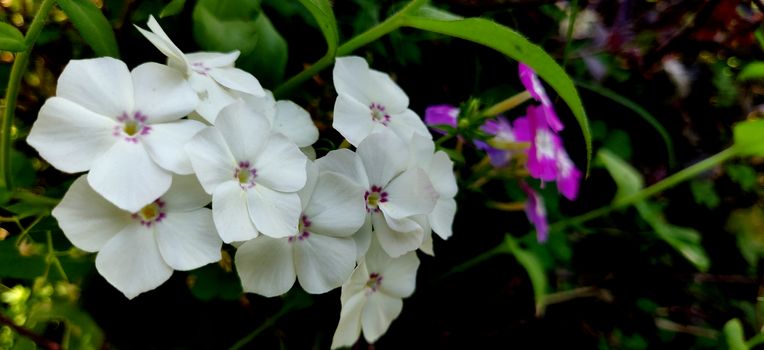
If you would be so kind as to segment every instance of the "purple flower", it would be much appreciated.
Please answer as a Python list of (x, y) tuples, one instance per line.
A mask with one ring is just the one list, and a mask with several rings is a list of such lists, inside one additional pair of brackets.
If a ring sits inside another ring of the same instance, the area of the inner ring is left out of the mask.
[(459, 108), (450, 105), (444, 104), (442, 105), (434, 105), (427, 108), (425, 112), (425, 123), (438, 133), (445, 134), (447, 131), (437, 126), (447, 125), (456, 128), (457, 126), (457, 118), (459, 114)]
[(545, 122), (543, 112), (540, 107), (528, 106), (527, 110), (527, 114), (529, 129), (529, 133), (531, 145), (528, 151), (528, 158), (527, 167), (532, 177), (545, 181), (554, 181), (557, 177), (557, 154), (562, 147), (562, 144), (559, 138)]
[(537, 239), (540, 242), (545, 242), (548, 237), (549, 226), (548, 226), (546, 210), (544, 204), (543, 198), (522, 180), (519, 184), (528, 197), (526, 202), (525, 211), (529, 221), (536, 227)]
[[(495, 140), (510, 142), (515, 142), (515, 136), (510, 122), (504, 116), (500, 116), (495, 120), (488, 120), (481, 126), (481, 130), (490, 135), (493, 135)], [(475, 144), (477, 148), (486, 151), (490, 159), (491, 164), (497, 168), (506, 166), (511, 158), (513, 153), (512, 151), (498, 149), (491, 146), (487, 143), (479, 140), (474, 140)]]
[(556, 132), (558, 132), (564, 128), (564, 126), (555, 113), (553, 106), (544, 88), (533, 69), (523, 63), (519, 63), (519, 75), (522, 83), (535, 100), (541, 103), (541, 113), (549, 127)]
[(562, 146), (560, 146), (558, 150), (556, 159), (557, 161), (557, 187), (560, 193), (562, 193), (568, 200), (574, 200), (577, 196), (579, 188), (580, 179), (582, 174), (575, 166)]

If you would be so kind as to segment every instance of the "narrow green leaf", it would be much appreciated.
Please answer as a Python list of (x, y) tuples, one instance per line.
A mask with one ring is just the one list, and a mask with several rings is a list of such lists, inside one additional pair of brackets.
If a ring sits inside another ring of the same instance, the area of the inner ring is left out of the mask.
[(547, 278), (542, 263), (539, 258), (530, 251), (523, 249), (511, 235), (507, 234), (505, 237), (505, 243), (509, 251), (516, 259), (521, 266), (523, 266), (528, 274), (531, 281), (537, 303), (540, 302), (547, 293), (548, 287)]
[(749, 348), (745, 341), (743, 329), (741, 321), (736, 318), (730, 320), (724, 325), (723, 330), (727, 345), (729, 350), (749, 350)]
[(738, 123), (733, 127), (733, 131), (735, 146), (743, 156), (764, 156), (764, 134), (764, 119), (757, 120), (751, 120)]
[(24, 36), (18, 29), (12, 25), (4, 22), (0, 22), (0, 50), (15, 52), (25, 51), (26, 47), (24, 40)]
[(521, 61), (528, 65), (555, 90), (571, 109), (578, 122), (584, 137), (587, 153), (587, 171), (592, 157), (591, 136), (588, 120), (580, 98), (572, 81), (565, 71), (540, 47), (530, 42), (522, 35), (507, 27), (483, 18), (451, 19), (452, 20), (443, 19), (442, 10), (438, 16), (432, 16), (430, 12), (420, 11), (419, 12), (402, 17), (402, 25), (423, 30), (434, 32), (468, 40), (494, 49), (516, 60)]
[(650, 224), (660, 238), (666, 242), (679, 252), (700, 271), (704, 272), (708, 270), (710, 266), (710, 260), (704, 250), (700, 243), (701, 239), (699, 232), (690, 228), (675, 226), (668, 223), (665, 219), (660, 211), (646, 202), (640, 202), (635, 205), (643, 219)]
[(643, 177), (632, 167), (627, 163), (613, 154), (610, 150), (602, 149), (597, 154), (596, 159), (597, 163), (603, 165), (608, 171), (616, 183), (617, 187), (616, 194), (614, 198), (614, 202), (634, 194), (643, 188), (644, 182)]
[(760, 61), (754, 61), (744, 66), (736, 78), (740, 81), (744, 81), (760, 79), (764, 78), (764, 62)]
[(301, 4), (307, 8), (316, 21), (327, 43), (327, 53), (324, 57), (333, 57), (336, 51), (338, 45), (339, 37), (336, 20), (332, 9), (331, 4), (328, 0), (299, 0)]
[(109, 56), (119, 58), (119, 50), (116, 41), (114, 32), (110, 24), (98, 7), (88, 0), (57, 0), (58, 4), (66, 14), (85, 40), (91, 47), (97, 56)]
[(159, 15), (160, 19), (161, 18), (172, 16), (179, 14), (183, 9), (185, 5), (186, 0), (173, 0), (163, 8)]

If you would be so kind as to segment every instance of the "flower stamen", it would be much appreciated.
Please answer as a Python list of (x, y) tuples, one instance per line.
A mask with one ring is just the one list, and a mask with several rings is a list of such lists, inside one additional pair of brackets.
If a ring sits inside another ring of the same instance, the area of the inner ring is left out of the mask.
[(151, 227), (155, 223), (160, 222), (167, 216), (163, 209), (166, 203), (161, 200), (162, 199), (158, 199), (153, 202), (147, 205), (142, 208), (136, 213), (132, 214), (132, 218), (139, 220), (142, 226)]
[(371, 117), (374, 122), (380, 123), (385, 126), (388, 126), (391, 118), (385, 111), (385, 107), (383, 105), (376, 103), (371, 103), (369, 107), (371, 113)]
[(387, 192), (383, 192), (380, 186), (373, 185), (370, 190), (365, 192), (364, 197), (366, 204), (366, 212), (380, 212), (379, 204), (387, 202), (388, 198)]
[(119, 123), (118, 125), (114, 126), (113, 133), (114, 137), (123, 137), (126, 142), (137, 143), (140, 137), (143, 136), (149, 135), (151, 130), (151, 126), (147, 124), (147, 116), (136, 110), (131, 117), (126, 111), (116, 118)]
[(255, 179), (257, 175), (256, 169), (250, 165), (249, 161), (241, 161), (238, 165), (234, 172), (234, 177), (239, 183), (242, 189), (246, 189), (251, 188), (255, 186)]

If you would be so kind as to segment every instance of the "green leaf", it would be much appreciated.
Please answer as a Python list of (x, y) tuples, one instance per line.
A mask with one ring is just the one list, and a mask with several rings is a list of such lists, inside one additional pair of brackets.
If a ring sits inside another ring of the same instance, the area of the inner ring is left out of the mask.
[(316, 21), (327, 43), (327, 52), (325, 57), (334, 57), (339, 41), (339, 36), (335, 17), (331, 7), (331, 3), (327, 0), (299, 0), (301, 4), (307, 8)]
[(730, 320), (724, 325), (723, 330), (727, 345), (729, 350), (749, 350), (749, 348), (745, 341), (743, 329), (741, 321), (736, 318)]
[(57, 301), (51, 304), (37, 304), (30, 313), (28, 323), (45, 323), (53, 321), (63, 321), (67, 329), (66, 330), (69, 336), (68, 343), (69, 349), (88, 350), (94, 350), (101, 349), (104, 344), (104, 337), (103, 333), (94, 320), (87, 313), (71, 304)]
[(85, 40), (91, 47), (97, 56), (109, 56), (119, 58), (119, 52), (114, 32), (110, 24), (98, 7), (88, 0), (57, 0), (59, 6), (66, 14)]
[(217, 264), (211, 264), (198, 269), (190, 273), (191, 289), (192, 294), (197, 298), (204, 301), (208, 301), (213, 299), (230, 300), (236, 300), (243, 294), (241, 284), (235, 273), (225, 271)]
[(17, 28), (10, 24), (4, 22), (0, 22), (0, 50), (15, 52), (20, 52), (26, 50), (26, 46), (24, 42), (24, 36)]
[(742, 81), (756, 80), (764, 78), (764, 62), (760, 61), (755, 61), (747, 64), (743, 67), (737, 77), (737, 80)]
[(725, 228), (729, 232), (735, 234), (737, 239), (737, 243), (741, 253), (751, 267), (756, 268), (759, 258), (764, 257), (764, 210), (759, 206), (754, 206), (750, 208), (743, 208), (734, 210), (729, 216)]
[(711, 209), (715, 208), (719, 205), (721, 200), (714, 189), (714, 182), (709, 179), (698, 179), (690, 181), (690, 188), (696, 203), (701, 204)]
[(757, 174), (755, 169), (749, 165), (745, 164), (729, 164), (725, 166), (725, 170), (727, 174), (731, 180), (739, 185), (745, 191), (749, 192), (755, 190), (758, 183)]
[(426, 10), (402, 17), (402, 25), (419, 29), (447, 35), (471, 41), (494, 49), (516, 60), (521, 61), (534, 69), (538, 75), (546, 81), (560, 96), (569, 106), (578, 122), (584, 138), (587, 152), (587, 171), (592, 157), (591, 134), (587, 117), (580, 98), (572, 81), (565, 71), (540, 47), (532, 43), (522, 35), (507, 27), (483, 18), (451, 19), (445, 19), (441, 10), (435, 15), (430, 10)]
[(505, 243), (509, 252), (514, 255), (519, 264), (524, 267), (531, 281), (537, 303), (538, 305), (546, 294), (547, 294), (548, 286), (547, 278), (541, 260), (530, 251), (523, 249), (515, 239), (509, 234), (505, 234)]
[[(14, 239), (7, 239), (0, 242), (0, 279), (9, 278), (27, 279), (31, 280), (43, 275), (46, 270), (46, 260), (44, 256), (40, 253), (45, 250), (45, 246), (36, 244), (30, 247), (31, 252), (27, 256), (20, 254), (19, 250), (16, 246)], [(93, 267), (92, 259), (88, 258), (75, 258), (68, 256), (61, 256), (59, 259), (68, 277), (72, 280), (80, 278), (90, 272)], [(61, 277), (57, 273), (51, 272), (50, 277), (57, 278)]]
[(644, 182), (642, 176), (630, 165), (608, 150), (602, 149), (597, 154), (596, 159), (597, 163), (603, 165), (608, 171), (616, 183), (617, 187), (616, 194), (614, 198), (614, 202), (634, 194), (643, 188)]
[(733, 126), (733, 131), (735, 146), (743, 156), (764, 156), (764, 134), (764, 119), (760, 119), (756, 120), (751, 120), (740, 122)]
[(165, 6), (160, 13), (159, 16), (161, 18), (172, 16), (179, 14), (183, 9), (185, 5), (186, 0), (171, 0), (170, 3)]

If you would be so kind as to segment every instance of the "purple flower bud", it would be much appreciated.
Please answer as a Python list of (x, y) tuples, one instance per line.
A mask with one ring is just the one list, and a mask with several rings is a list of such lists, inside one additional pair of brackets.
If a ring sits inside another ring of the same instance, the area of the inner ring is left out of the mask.
[(425, 112), (425, 123), (434, 130), (440, 133), (445, 133), (444, 129), (437, 127), (443, 125), (447, 125), (456, 128), (457, 126), (457, 118), (459, 114), (459, 108), (450, 105), (445, 104), (441, 105), (434, 105), (427, 108)]

